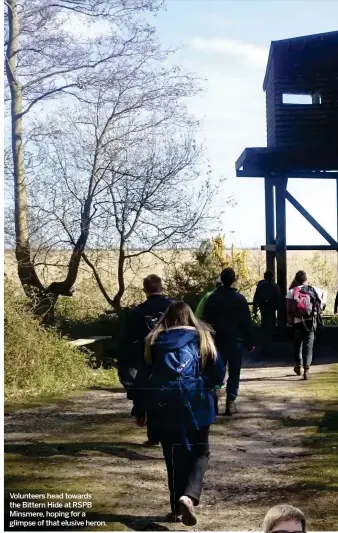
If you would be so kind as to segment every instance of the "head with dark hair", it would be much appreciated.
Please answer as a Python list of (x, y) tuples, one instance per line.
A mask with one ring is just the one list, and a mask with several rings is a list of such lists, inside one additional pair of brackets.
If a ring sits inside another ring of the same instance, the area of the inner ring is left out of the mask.
[(221, 277), (222, 284), (226, 287), (231, 287), (235, 282), (237, 278), (234, 269), (230, 267), (226, 267), (222, 272), (220, 277)]
[(289, 288), (289, 290), (293, 289), (307, 282), (307, 276), (305, 272), (301, 270), (297, 272), (294, 279), (291, 284)]
[(161, 293), (163, 289), (162, 286), (162, 281), (160, 277), (155, 274), (152, 274), (143, 279), (143, 288), (146, 295), (150, 295), (157, 294)]
[(295, 280), (297, 283), (297, 285), (303, 285), (307, 280), (307, 276), (305, 272), (306, 271), (301, 270), (297, 272), (295, 276)]
[(269, 282), (273, 281), (274, 277), (274, 273), (271, 271), (266, 271), (264, 274), (264, 279), (267, 281), (271, 281)]

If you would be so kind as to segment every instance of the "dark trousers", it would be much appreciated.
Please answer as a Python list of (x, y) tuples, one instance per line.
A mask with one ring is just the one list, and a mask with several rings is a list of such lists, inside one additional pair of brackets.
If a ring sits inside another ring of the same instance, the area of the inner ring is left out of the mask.
[(160, 441), (160, 436), (158, 432), (155, 427), (154, 429), (151, 425), (147, 423), (147, 437), (149, 442), (155, 443), (159, 443)]
[(276, 325), (276, 311), (272, 309), (266, 308), (261, 308), (261, 332), (262, 348), (264, 352), (268, 355), (269, 350), (270, 351), (273, 334), (274, 329)]
[(191, 450), (188, 448), (185, 440), (181, 434), (172, 432), (162, 436), (161, 442), (167, 470), (171, 509), (173, 513), (178, 514), (179, 510), (178, 502), (180, 497), (184, 495), (190, 497), (196, 506), (199, 504), (203, 483), (203, 479), (208, 466), (209, 458), (209, 432), (210, 426), (206, 426), (197, 430), (191, 430), (188, 438)]
[(294, 358), (294, 362), (296, 366), (302, 366), (307, 369), (309, 368), (312, 362), (313, 354), (313, 348), (315, 337), (315, 332), (313, 329), (313, 325), (312, 321), (307, 321), (306, 325), (303, 324), (303, 322), (294, 324), (293, 327), (293, 336)]
[(228, 365), (228, 377), (226, 387), (226, 394), (227, 400), (233, 401), (237, 399), (238, 394), (240, 378), (240, 374), (242, 365), (242, 360), (244, 352), (243, 344), (239, 343), (235, 346), (226, 346), (222, 344), (218, 344), (217, 347), (220, 353), (223, 362), (225, 366)]

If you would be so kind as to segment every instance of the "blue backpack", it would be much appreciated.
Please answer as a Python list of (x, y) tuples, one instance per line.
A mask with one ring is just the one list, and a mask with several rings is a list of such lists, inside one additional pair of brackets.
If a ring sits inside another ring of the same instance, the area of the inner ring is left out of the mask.
[(209, 399), (209, 390), (205, 387), (205, 383), (201, 374), (200, 363), (196, 341), (193, 341), (183, 347), (167, 352), (164, 357), (159, 354), (156, 358), (156, 349), (155, 347), (154, 361), (151, 374), (148, 383), (148, 388), (146, 394), (146, 411), (156, 416), (156, 418), (163, 420), (166, 426), (176, 426), (183, 423), (198, 429), (198, 425), (196, 419), (196, 414), (201, 410), (208, 409)]

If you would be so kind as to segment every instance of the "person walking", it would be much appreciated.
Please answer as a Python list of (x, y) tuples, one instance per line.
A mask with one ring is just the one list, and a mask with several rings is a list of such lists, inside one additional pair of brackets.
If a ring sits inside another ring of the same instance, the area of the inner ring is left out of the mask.
[(228, 364), (228, 377), (226, 387), (226, 404), (225, 415), (231, 416), (236, 412), (235, 401), (237, 399), (243, 355), (253, 348), (253, 334), (251, 317), (249, 307), (246, 298), (235, 289), (236, 276), (235, 271), (231, 268), (225, 268), (221, 274), (222, 286), (218, 288), (208, 299), (205, 307), (204, 314), (205, 321), (210, 324), (215, 331), (215, 340), (217, 348), (221, 355), (224, 365)]
[(338, 290), (337, 292), (334, 305), (334, 314), (337, 314), (338, 312)]
[(144, 364), (137, 377), (136, 388), (132, 413), (138, 425), (142, 426), (147, 422), (159, 436), (167, 469), (171, 511), (167, 518), (172, 522), (182, 521), (185, 525), (194, 526), (197, 522), (195, 508), (199, 503), (202, 490), (203, 480), (209, 461), (209, 436), (210, 426), (215, 420), (213, 388), (222, 383), (225, 375), (225, 368), (218, 354), (209, 328), (197, 319), (186, 302), (178, 301), (171, 304), (146, 340)]
[(263, 355), (269, 355), (269, 351), (274, 329), (276, 325), (276, 311), (280, 308), (281, 300), (281, 295), (279, 287), (274, 281), (274, 275), (272, 271), (267, 271), (264, 275), (264, 279), (258, 282), (253, 301), (253, 312), (256, 317), (259, 309), (261, 317), (262, 347)]
[[(204, 311), (206, 303), (208, 299), (215, 291), (218, 287), (222, 286), (222, 283), (220, 277), (215, 281), (215, 288), (212, 289), (206, 292), (200, 301), (196, 309), (195, 313), (195, 317), (201, 320), (205, 319), (204, 318)], [(214, 402), (215, 412), (217, 416), (219, 413), (219, 401), (221, 394), (221, 389), (223, 386), (217, 386), (214, 391)]]
[(327, 299), (327, 293), (318, 287), (313, 287), (308, 284), (306, 273), (302, 270), (297, 272), (294, 280), (286, 296), (287, 302), (287, 315), (289, 323), (292, 325), (293, 333), (294, 369), (295, 374), (301, 377), (301, 369), (304, 368), (303, 379), (308, 380), (310, 376), (310, 368), (313, 356), (313, 349), (317, 327), (321, 322), (321, 312), (325, 307)]
[[(143, 289), (147, 297), (146, 301), (133, 308), (127, 317), (123, 340), (120, 352), (118, 367), (118, 371), (121, 384), (126, 388), (128, 399), (132, 400), (136, 377), (139, 367), (143, 360), (145, 345), (145, 339), (149, 333), (156, 325), (165, 311), (171, 303), (170, 299), (163, 295), (162, 279), (154, 273), (143, 279)], [(156, 434), (152, 432), (151, 428), (147, 427), (147, 435), (148, 439), (143, 445), (159, 445), (159, 440)]]
[(222, 283), (220, 278), (218, 278), (215, 283), (215, 288), (212, 289), (208, 291), (204, 294), (197, 307), (195, 312), (195, 316), (199, 319), (203, 320), (205, 306), (208, 299), (211, 294), (213, 294), (218, 287), (222, 286)]

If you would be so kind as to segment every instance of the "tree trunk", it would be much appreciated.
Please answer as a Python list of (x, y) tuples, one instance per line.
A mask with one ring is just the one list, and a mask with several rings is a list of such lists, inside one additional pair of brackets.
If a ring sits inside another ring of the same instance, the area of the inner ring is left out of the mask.
[(13, 162), (15, 206), (16, 257), (18, 266), (18, 273), (22, 286), (27, 294), (30, 298), (37, 288), (42, 291), (43, 287), (36, 273), (31, 257), (29, 240), (28, 217), (27, 195), (25, 179), (25, 172), (23, 146), (22, 101), (22, 89), (16, 75), (17, 52), (19, 48), (19, 34), (20, 30), (16, 4), (16, 0), (8, 0), (8, 25), (9, 31), (6, 62), (6, 73), (10, 89), (11, 97), (12, 152)]
[(23, 107), (22, 88), (17, 75), (17, 59), (20, 46), (20, 24), (17, 9), (17, 0), (8, 0), (8, 43), (6, 53), (6, 73), (11, 95), (11, 111), (12, 145), (15, 209), (16, 257), (18, 268), (18, 275), (25, 293), (31, 299), (33, 311), (49, 324), (54, 318), (54, 308), (59, 295), (69, 296), (73, 294), (72, 288), (76, 280), (82, 255), (86, 245), (89, 233), (91, 207), (93, 190), (95, 183), (96, 161), (93, 169), (87, 197), (82, 216), (80, 236), (74, 245), (68, 268), (68, 274), (63, 282), (53, 282), (47, 289), (43, 286), (36, 272), (31, 256), (28, 221), (29, 217), (26, 185), (23, 140)]
[(117, 312), (121, 311), (121, 300), (125, 291), (124, 273), (125, 251), (125, 244), (123, 239), (121, 239), (119, 251), (118, 268), (118, 291), (114, 297), (113, 302), (113, 307)]

